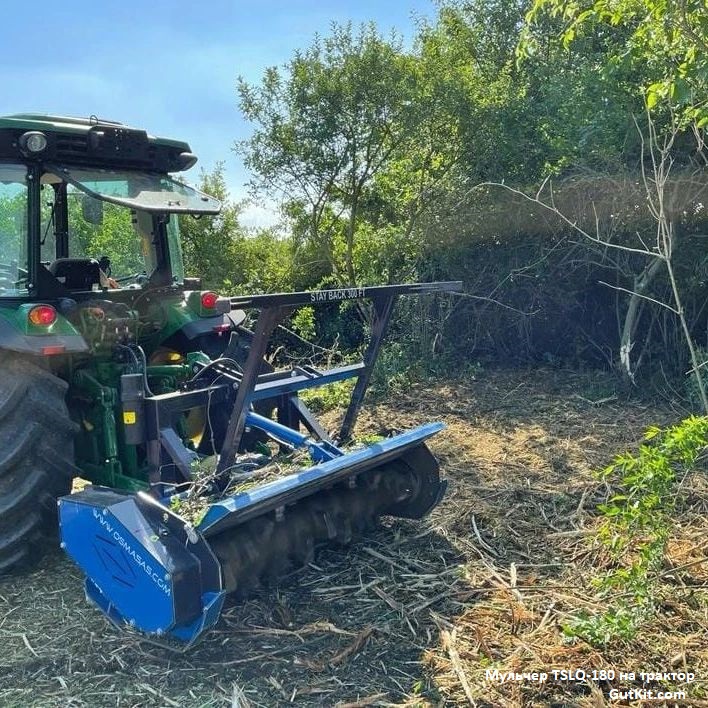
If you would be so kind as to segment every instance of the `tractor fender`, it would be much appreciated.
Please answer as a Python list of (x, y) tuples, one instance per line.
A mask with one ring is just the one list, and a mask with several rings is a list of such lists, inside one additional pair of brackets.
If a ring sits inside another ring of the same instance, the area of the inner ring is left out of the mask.
[(221, 331), (219, 328), (228, 326), (231, 329), (235, 329), (242, 325), (246, 318), (246, 313), (242, 310), (233, 310), (233, 311), (211, 317), (204, 317), (190, 321), (183, 325), (180, 330), (189, 341), (203, 335)]
[(83, 353), (88, 351), (88, 346), (81, 334), (25, 334), (20, 331), (6, 318), (0, 316), (0, 350), (7, 350), (21, 353), (38, 355)]

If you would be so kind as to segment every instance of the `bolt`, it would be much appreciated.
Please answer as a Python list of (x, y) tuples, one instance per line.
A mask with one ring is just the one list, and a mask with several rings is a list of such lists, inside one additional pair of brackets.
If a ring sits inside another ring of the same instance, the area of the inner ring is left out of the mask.
[(109, 512), (107, 508), (104, 508), (102, 513), (105, 515), (108, 515)]
[(165, 581), (169, 581), (173, 578), (172, 577), (170, 573), (166, 573), (164, 577)]
[(61, 549), (65, 549), (66, 547), (66, 543), (62, 541), (61, 543), (60, 541), (60, 547)]

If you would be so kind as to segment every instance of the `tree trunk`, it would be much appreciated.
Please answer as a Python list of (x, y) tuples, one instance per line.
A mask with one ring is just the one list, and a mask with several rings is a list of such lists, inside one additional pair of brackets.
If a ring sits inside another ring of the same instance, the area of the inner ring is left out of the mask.
[(635, 344), (634, 338), (639, 321), (640, 306), (651, 284), (665, 262), (663, 258), (656, 256), (634, 280), (634, 287), (629, 299), (627, 311), (624, 319), (620, 344), (620, 368), (624, 377), (628, 382), (635, 383), (635, 372), (632, 366), (631, 352)]

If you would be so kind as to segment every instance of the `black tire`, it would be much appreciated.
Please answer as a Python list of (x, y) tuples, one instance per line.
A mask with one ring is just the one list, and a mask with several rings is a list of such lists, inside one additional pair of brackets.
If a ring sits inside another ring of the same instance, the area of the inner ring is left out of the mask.
[(70, 419), (65, 399), (68, 384), (55, 376), (30, 357), (0, 351), (0, 575), (34, 561), (48, 548), (57, 544), (57, 497), (69, 493), (75, 471), (73, 438), (79, 427)]

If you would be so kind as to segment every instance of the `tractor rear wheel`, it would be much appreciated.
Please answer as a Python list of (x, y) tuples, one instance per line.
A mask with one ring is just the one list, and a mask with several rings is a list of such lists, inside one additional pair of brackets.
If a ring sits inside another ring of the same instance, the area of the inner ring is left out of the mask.
[(75, 469), (73, 438), (78, 428), (69, 416), (65, 398), (68, 385), (29, 357), (7, 352), (0, 352), (0, 574), (33, 560), (57, 541), (57, 498), (70, 492)]

